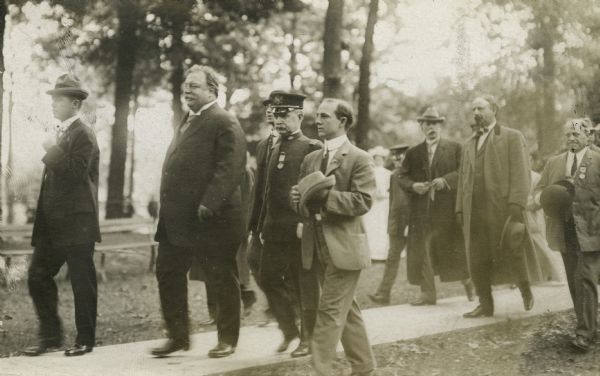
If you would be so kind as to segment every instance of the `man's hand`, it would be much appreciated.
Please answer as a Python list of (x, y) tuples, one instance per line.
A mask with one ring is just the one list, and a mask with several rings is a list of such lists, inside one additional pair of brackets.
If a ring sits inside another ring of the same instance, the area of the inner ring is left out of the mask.
[(509, 211), (512, 221), (515, 222), (523, 223), (523, 210), (519, 205), (515, 204), (509, 204)]
[(430, 187), (428, 182), (416, 182), (418, 183), (413, 183), (412, 188), (417, 194), (422, 195), (428, 192)]
[(432, 188), (437, 191), (444, 189), (449, 188), (449, 186), (445, 179), (443, 177), (439, 177), (432, 180), (431, 185)]
[(201, 222), (213, 216), (214, 214), (214, 212), (210, 209), (204, 206), (205, 205), (200, 205), (198, 208), (197, 213), (199, 218)]
[(46, 138), (42, 144), (43, 148), (47, 151), (52, 147), (56, 145), (56, 138), (54, 135), (48, 134)]
[(299, 203), (300, 199), (300, 193), (298, 190), (297, 185), (295, 185), (291, 187), (290, 195), (290, 199), (292, 203), (292, 204), (296, 205)]

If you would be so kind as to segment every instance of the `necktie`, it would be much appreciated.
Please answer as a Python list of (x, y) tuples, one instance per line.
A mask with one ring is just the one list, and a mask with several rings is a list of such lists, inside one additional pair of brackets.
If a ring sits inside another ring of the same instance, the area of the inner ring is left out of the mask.
[(329, 155), (329, 150), (327, 149), (325, 153), (321, 162), (321, 167), (320, 169), (323, 174), (326, 174), (326, 170), (328, 165)]
[(179, 131), (180, 135), (184, 133), (189, 127), (191, 124), (191, 123), (193, 120), (197, 115), (193, 114), (190, 114), (183, 125), (180, 127)]
[(484, 133), (486, 130), (486, 128), (484, 127), (479, 127), (476, 132), (475, 141), (476, 141), (475, 144), (476, 151), (478, 151), (480, 149), (480, 145), (479, 145), (481, 137)]
[(428, 161), (430, 168), (431, 166), (434, 155), (434, 146), (437, 144), (435, 143), (429, 143), (427, 144), (428, 156)]
[(573, 164), (572, 162), (570, 173), (572, 177), (575, 176), (577, 169), (577, 156), (574, 152)]

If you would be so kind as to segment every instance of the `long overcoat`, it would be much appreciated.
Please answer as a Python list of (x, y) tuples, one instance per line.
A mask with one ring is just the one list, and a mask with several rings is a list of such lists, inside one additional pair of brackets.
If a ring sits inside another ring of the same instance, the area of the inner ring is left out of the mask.
[[(431, 165), (429, 165), (427, 146), (425, 142), (419, 144), (408, 150), (400, 171), (399, 177), (400, 183), (407, 193), (410, 204), (409, 225), (407, 249), (407, 271), (408, 279), (411, 284), (420, 285), (422, 278), (422, 267), (427, 247), (429, 247), (435, 273), (440, 276), (441, 281), (454, 281), (468, 278), (468, 271), (461, 231), (456, 222), (454, 213), (456, 196), (456, 191), (461, 154), (461, 147), (459, 143), (449, 140), (441, 139), (434, 154)], [(444, 178), (449, 187), (435, 192), (434, 196), (417, 194), (412, 188), (413, 182), (429, 182), (438, 177)]]

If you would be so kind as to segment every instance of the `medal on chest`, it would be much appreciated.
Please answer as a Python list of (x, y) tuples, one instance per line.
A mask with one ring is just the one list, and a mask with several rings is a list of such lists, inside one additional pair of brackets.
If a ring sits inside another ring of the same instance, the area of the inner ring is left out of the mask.
[(282, 152), (279, 154), (277, 168), (281, 170), (284, 166), (285, 158), (285, 152)]

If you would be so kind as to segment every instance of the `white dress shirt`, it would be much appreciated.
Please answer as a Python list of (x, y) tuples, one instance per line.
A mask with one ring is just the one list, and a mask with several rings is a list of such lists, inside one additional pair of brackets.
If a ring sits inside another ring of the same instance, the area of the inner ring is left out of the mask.
[(428, 139), (426, 139), (426, 143), (428, 154), (428, 160), (430, 167), (432, 162), (432, 161), (438, 146), (439, 142), (439, 137), (438, 139), (431, 141)]
[(577, 169), (575, 175), (577, 175), (578, 169), (582, 162), (586, 152), (587, 152), (588, 148), (587, 146), (583, 148), (583, 149), (576, 153), (571, 152), (573, 151), (568, 151), (567, 156), (567, 160), (565, 168), (565, 175), (569, 177), (571, 176), (571, 170), (573, 162), (573, 159), (576, 154), (577, 158)]
[(328, 160), (327, 167), (330, 164), (334, 156), (336, 151), (345, 143), (348, 141), (347, 135), (343, 134), (342, 136), (337, 137), (330, 140), (325, 140), (324, 156), (328, 153)]
[(481, 136), (479, 137), (477, 146), (477, 150), (480, 150), (490, 133), (494, 128), (496, 124), (496, 123), (495, 119), (492, 124), (489, 125)]
[(208, 103), (203, 106), (196, 112), (194, 112), (190, 109), (187, 120), (181, 127), (180, 130), (181, 133), (185, 132), (189, 127), (191, 122), (192, 117), (196, 117), (201, 115), (203, 111), (207, 110), (209, 108), (217, 102), (217, 100), (215, 100)]

